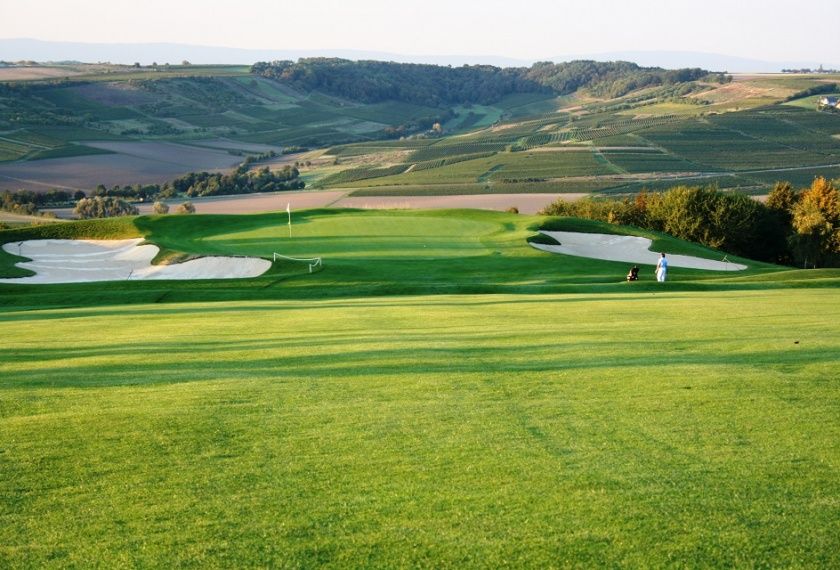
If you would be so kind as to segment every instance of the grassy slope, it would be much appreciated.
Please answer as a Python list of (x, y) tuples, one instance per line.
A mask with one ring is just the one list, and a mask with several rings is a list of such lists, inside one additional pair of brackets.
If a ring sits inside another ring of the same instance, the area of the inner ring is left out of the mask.
[[(815, 175), (835, 177), (840, 171), (835, 165), (840, 163), (840, 145), (832, 135), (840, 134), (840, 120), (828, 113), (816, 113), (812, 105), (800, 108), (779, 102), (797, 89), (818, 85), (812, 77), (787, 82), (771, 76), (721, 87), (699, 95), (701, 101), (709, 98), (709, 104), (678, 103), (651, 91), (649, 100), (634, 92), (621, 100), (588, 102), (566, 114), (542, 110), (542, 116), (520, 120), (509, 117), (499, 128), (478, 130), (468, 134), (450, 133), (405, 160), (406, 164), (496, 150), (492, 157), (421, 170), (407, 170), (404, 174), (358, 180), (350, 184), (361, 195), (452, 194), (462, 184), (465, 193), (521, 191), (525, 186), (504, 184), (504, 179), (546, 179), (550, 182), (531, 182), (529, 191), (599, 191), (633, 193), (643, 186), (658, 187), (684, 183), (698, 184), (695, 173), (729, 172), (724, 185), (761, 193), (778, 179), (788, 179), (799, 185), (808, 185)], [(504, 152), (508, 149), (536, 151), (567, 150), (572, 146), (620, 147), (618, 152), (535, 152), (529, 161), (529, 152)], [(683, 173), (681, 180), (658, 181), (664, 173)], [(619, 179), (614, 176), (630, 173), (638, 178)]]
[[(282, 146), (299, 145), (320, 145), (381, 137), (386, 126), (403, 124), (415, 117), (438, 113), (439, 109), (389, 102), (373, 105), (353, 105), (314, 93), (298, 93), (276, 82), (250, 75), (246, 66), (174, 66), (160, 71), (143, 70), (75, 77), (70, 87), (46, 82), (31, 95), (21, 95), (13, 91), (5, 92), (0, 97), (0, 106), (15, 109), (14, 113), (0, 113), (0, 161), (74, 156), (97, 151), (71, 143), (87, 140), (152, 140), (167, 139), (184, 141), (223, 137)], [(61, 122), (52, 117), (57, 114), (67, 115), (65, 119), (78, 124), (73, 127), (60, 127)]]
[(246, 566), (339, 567), (774, 566), (831, 567), (840, 548), (838, 387), (835, 381), (840, 351), (840, 310), (834, 290), (519, 296), (450, 296), (92, 308), (0, 313), (6, 338), (0, 387), (0, 566)]
[[(661, 152), (656, 157), (645, 153), (498, 153), (496, 157), (352, 182), (360, 195), (451, 194), (455, 192), (601, 192), (633, 193), (643, 186), (658, 187), (678, 182), (656, 180), (666, 173), (732, 172), (723, 183), (759, 194), (778, 179), (789, 179), (798, 185), (807, 185), (815, 175), (840, 176), (840, 168), (823, 166), (840, 163), (840, 144), (832, 135), (840, 134), (840, 122), (834, 117), (806, 108), (774, 104), (795, 90), (816, 85), (816, 79), (765, 77), (716, 88), (698, 97), (709, 105), (675, 102), (670, 92), (657, 89), (634, 92), (619, 100), (599, 101), (578, 94), (565, 101), (524, 95), (509, 97), (492, 107), (463, 108), (444, 137), (406, 161), (404, 171), (415, 162), (509, 149), (526, 149), (604, 146), (646, 147)], [(296, 145), (313, 146), (380, 137), (384, 128), (441, 111), (393, 102), (356, 106), (314, 93), (306, 97), (265, 78), (255, 78), (234, 67), (190, 66), (157, 73), (145, 70), (138, 75), (111, 74), (112, 82), (95, 80), (84, 87), (51, 87), (27, 104), (21, 120), (26, 123), (26, 112), (32, 112), (30, 130), (19, 130), (19, 120), (0, 129), (0, 161), (76, 155), (95, 152), (75, 143), (93, 138), (190, 140), (223, 137), (280, 146)], [(39, 112), (55, 111), (51, 104), (89, 115), (88, 127), (59, 128), (40, 125)], [(137, 77), (152, 80), (139, 90), (136, 102), (108, 103), (117, 83)], [(343, 176), (329, 177), (345, 167), (325, 163), (307, 171), (307, 181), (346, 187)], [(372, 176), (382, 174), (375, 155), (363, 161)], [(403, 140), (377, 147), (382, 150), (403, 148)], [(502, 117), (500, 128), (479, 128)], [(616, 179), (627, 172), (642, 178)], [(795, 168), (791, 171), (762, 172), (779, 168)], [(698, 179), (686, 177), (681, 182), (698, 183)], [(566, 112), (555, 111), (567, 103)]]
[[(312, 275), (277, 265), (269, 276), (249, 280), (0, 287), (0, 319), (6, 340), (0, 359), (0, 566), (496, 566), (830, 565), (838, 545), (838, 390), (834, 380), (840, 352), (840, 307), (835, 301), (838, 271), (793, 271), (755, 264), (744, 276), (673, 270), (673, 282), (621, 283), (627, 265), (543, 254), (524, 244), (538, 224), (576, 231), (627, 231), (607, 224), (476, 211), (313, 211), (297, 213), (291, 241), (281, 216), (166, 216), (73, 223), (0, 233), (2, 242), (35, 237), (146, 237), (171, 252), (324, 255), (326, 268)], [(656, 249), (713, 256), (701, 247), (653, 234)], [(447, 295), (452, 291), (539, 293), (567, 290), (581, 294)], [(204, 299), (229, 300), (225, 303), (176, 303)]]

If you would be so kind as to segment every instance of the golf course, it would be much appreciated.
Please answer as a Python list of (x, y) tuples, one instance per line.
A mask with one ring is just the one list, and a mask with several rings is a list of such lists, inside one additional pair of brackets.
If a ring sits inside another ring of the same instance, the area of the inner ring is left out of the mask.
[[(840, 548), (840, 302), (840, 269), (799, 270), (728, 255), (727, 261), (747, 267), (737, 272), (671, 267), (666, 283), (655, 282), (653, 265), (640, 264), (639, 282), (625, 282), (629, 263), (547, 252), (531, 246), (553, 242), (542, 230), (647, 237), (653, 251), (720, 262), (725, 254), (660, 233), (589, 220), (474, 210), (311, 210), (262, 214), (122, 217), (0, 230), (0, 318), (4, 338), (0, 365), (0, 567), (185, 567), (392, 568), (531, 567), (837, 567)], [(122, 280), (51, 284), (14, 283), (32, 274), (15, 250), (31, 240), (138, 240), (158, 247), (153, 264), (186, 262), (201, 256), (266, 259), (272, 266), (259, 276), (239, 279)], [(323, 259), (318, 267), (273, 255)]]
[[(840, 568), (840, 65), (831, 61), (835, 6), (779, 7), (722, 2), (657, 10), (631, 3), (440, 3), (201, 3), (188, 1), (135, 8), (57, 3), (50, 9), (12, 2), (0, 22), (96, 23), (82, 42), (30, 40), (23, 27), (0, 46), (0, 568), (550, 569), (555, 568)], [(168, 24), (178, 33), (157, 43), (109, 44), (107, 30), (122, 42)], [(720, 52), (727, 27), (750, 44), (739, 58)], [(812, 56), (796, 55), (794, 35), (803, 31)], [(642, 39), (670, 44), (647, 53)], [(284, 42), (296, 50), (267, 50)]]

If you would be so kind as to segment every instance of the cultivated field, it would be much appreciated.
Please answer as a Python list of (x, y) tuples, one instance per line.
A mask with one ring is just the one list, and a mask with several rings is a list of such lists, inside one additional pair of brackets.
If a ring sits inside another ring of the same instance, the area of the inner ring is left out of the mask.
[(58, 158), (34, 161), (0, 164), (0, 189), (18, 189), (45, 190), (54, 188), (91, 190), (99, 184), (104, 184), (109, 187), (115, 185), (162, 183), (192, 171), (228, 169), (240, 163), (243, 158), (220, 149), (196, 147), (168, 142), (138, 142), (92, 141), (85, 145), (106, 153), (87, 156)]
[[(840, 177), (840, 114), (816, 111), (816, 95), (796, 96), (799, 91), (821, 85), (827, 78), (762, 76), (741, 78), (724, 86), (709, 86), (677, 101), (655, 89), (612, 101), (592, 100), (560, 112), (513, 120), (503, 117), (500, 124), (470, 133), (429, 140), (396, 163), (364, 159), (404, 146), (362, 143), (331, 148), (324, 157), (354, 157), (362, 166), (348, 162), (344, 169), (318, 166), (311, 175), (315, 185), (326, 187), (353, 186), (365, 195), (453, 194), (453, 187), (472, 185), (471, 192), (491, 193), (532, 192), (599, 192), (632, 194), (644, 187), (655, 189), (704, 180), (749, 193), (762, 194), (779, 179), (806, 186), (815, 176)], [(318, 168), (329, 168), (329, 176), (317, 176)]]
[[(305, 156), (318, 157), (300, 168), (307, 185), (325, 188), (357, 188), (361, 194), (380, 196), (537, 193), (590, 193), (632, 194), (644, 187), (659, 189), (666, 185), (704, 180), (752, 194), (764, 194), (777, 179), (807, 185), (815, 176), (840, 177), (840, 115), (816, 111), (816, 96), (805, 91), (838, 80), (831, 76), (742, 76), (725, 85), (697, 82), (683, 95), (672, 86), (646, 88), (615, 99), (596, 98), (582, 91), (558, 98), (528, 93), (508, 96), (494, 104), (434, 108), (392, 101), (370, 104), (353, 103), (317, 92), (301, 93), (284, 84), (229, 66), (174, 66), (154, 71), (145, 69), (83, 75), (83, 83), (11, 82), (16, 87), (0, 89), (0, 102), (17, 114), (0, 114), (0, 188), (46, 189), (53, 187), (89, 190), (101, 183), (105, 185), (160, 182), (186, 172), (231, 167), (249, 153), (311, 150), (273, 161), (278, 166)], [(387, 129), (446, 111), (451, 112), (440, 136), (381, 141)]]
[(0, 81), (18, 81), (60, 78), (80, 75), (84, 72), (79, 69), (75, 68), (52, 66), (16, 66), (12, 67), (0, 67)]
[[(381, 137), (384, 128), (410, 121), (414, 116), (438, 113), (439, 109), (394, 102), (367, 105), (353, 104), (317, 93), (300, 93), (274, 81), (247, 74), (247, 68), (226, 66), (172, 66), (155, 70), (123, 68), (116, 73), (79, 75), (73, 85), (45, 81), (0, 83), (0, 161), (43, 159), (42, 150), (79, 153), (79, 142), (109, 140), (129, 142), (138, 140), (192, 142), (222, 149), (250, 152), (296, 146), (315, 146)], [(204, 168), (202, 161), (192, 163), (191, 171)]]
[[(668, 283), (654, 283), (651, 266), (643, 266), (639, 283), (623, 283), (626, 264), (543, 253), (526, 244), (545, 218), (476, 211), (376, 212), (314, 210), (298, 213), (290, 239), (284, 213), (253, 216), (169, 216), (76, 223), (0, 233), (2, 242), (34, 237), (144, 237), (169, 252), (269, 256), (273, 250), (295, 256), (323, 255), (324, 269), (310, 274), (302, 264), (278, 261), (267, 275), (253, 279), (209, 282), (127, 282), (40, 286), (0, 285), (0, 316), (7, 338), (0, 379), (0, 513), (0, 564), (7, 566), (472, 566), (763, 566), (832, 567), (840, 544), (836, 495), (840, 492), (840, 395), (835, 380), (840, 358), (840, 306), (836, 302), (838, 270), (797, 271), (743, 260), (750, 268), (738, 275), (675, 268)], [(720, 253), (651, 233), (656, 249), (720, 260)], [(569, 227), (601, 231), (608, 225), (569, 220)], [(3, 252), (0, 273), (9, 275), (15, 258)]]

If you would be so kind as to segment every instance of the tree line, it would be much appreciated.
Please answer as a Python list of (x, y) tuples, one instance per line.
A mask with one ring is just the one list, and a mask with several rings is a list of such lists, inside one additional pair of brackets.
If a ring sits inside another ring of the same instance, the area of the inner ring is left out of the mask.
[[(101, 184), (87, 197), (78, 202), (74, 211), (80, 218), (105, 217), (138, 214), (137, 209), (126, 200), (132, 200), (145, 202), (155, 200), (152, 211), (157, 214), (169, 214), (169, 208), (162, 200), (180, 195), (191, 197), (244, 194), (250, 193), (282, 191), (305, 188), (305, 182), (299, 178), (299, 172), (296, 167), (288, 165), (277, 171), (272, 171), (267, 167), (253, 171), (248, 171), (246, 163), (230, 174), (194, 172), (163, 184), (114, 186), (110, 189)], [(188, 214), (196, 212), (194, 206), (188, 201), (179, 206), (177, 213)]]
[(285, 165), (282, 170), (272, 171), (267, 167), (253, 171), (245, 171), (238, 169), (232, 173), (228, 174), (202, 172), (189, 174), (173, 181), (172, 186), (177, 193), (182, 193), (189, 197), (242, 194), (264, 192), (270, 192), (301, 189), (305, 188), (305, 182), (299, 178), (299, 171), (295, 166)]
[(681, 186), (659, 193), (641, 192), (632, 198), (618, 199), (589, 198), (573, 202), (559, 199), (539, 212), (544, 215), (581, 217), (657, 231), (747, 258), (802, 267), (840, 267), (840, 193), (834, 184), (824, 178), (816, 178), (810, 187), (797, 190), (788, 182), (778, 182), (763, 203), (741, 194), (723, 193), (715, 187), (695, 187)]
[(251, 193), (281, 191), (301, 189), (305, 188), (305, 182), (300, 179), (298, 167), (287, 165), (280, 170), (272, 171), (267, 167), (251, 171), (247, 170), (247, 163), (244, 164), (230, 174), (203, 172), (192, 172), (166, 183), (141, 185), (137, 184), (120, 186), (116, 185), (110, 188), (100, 185), (92, 191), (91, 197), (113, 197), (144, 202), (159, 199), (166, 199), (181, 195), (191, 197), (246, 194)]
[(37, 193), (33, 191), (21, 189), (16, 191), (4, 190), (0, 196), (0, 209), (9, 212), (28, 215), (39, 215), (39, 208), (54, 206), (64, 206), (86, 196), (83, 191), (69, 191), (53, 189), (43, 193)]
[[(74, 209), (74, 213), (81, 219), (102, 218), (133, 215), (139, 214), (139, 210), (133, 205), (120, 198), (105, 196), (96, 196), (79, 200)], [(194, 214), (196, 210), (192, 202), (186, 200), (176, 208), (175, 214)], [(169, 205), (161, 201), (156, 201), (153, 205), (153, 213), (160, 215), (170, 213)]]
[[(641, 67), (634, 63), (621, 61), (613, 62), (600, 62), (588, 60), (579, 60), (565, 63), (539, 62), (523, 72), (526, 78), (539, 84), (548, 87), (555, 93), (560, 95), (572, 93), (581, 89), (586, 89), (596, 96), (619, 97), (636, 90), (647, 87), (674, 85), (698, 80), (711, 75), (708, 71), (698, 68), (686, 68), (674, 70), (666, 70), (661, 68)], [(727, 77), (717, 75), (712, 78), (719, 82), (725, 82)]]
[(191, 197), (229, 195), (302, 189), (306, 186), (296, 166), (287, 165), (273, 172), (267, 167), (255, 170), (247, 169), (253, 161), (246, 161), (230, 174), (202, 172), (191, 173), (162, 184), (149, 184), (115, 185), (109, 188), (101, 184), (92, 190), (89, 195), (82, 191), (51, 190), (44, 193), (37, 193), (29, 190), (5, 191), (0, 195), (0, 210), (29, 215), (39, 215), (42, 207), (61, 207), (75, 203), (77, 214), (83, 217), (105, 217), (136, 214), (136, 210), (129, 202), (141, 202), (160, 201), (180, 195)]
[[(373, 103), (392, 100), (433, 107), (451, 104), (491, 104), (510, 94), (523, 93), (569, 94), (580, 89), (588, 89), (594, 94), (616, 97), (643, 87), (678, 84), (708, 77), (710, 72), (699, 68), (671, 70), (651, 67), (642, 67), (630, 62), (600, 62), (584, 60), (561, 63), (539, 62), (530, 67), (503, 68), (487, 65), (466, 65), (458, 67), (376, 61), (353, 61), (337, 58), (301, 58), (297, 62), (287, 61), (259, 62), (252, 66), (251, 73), (277, 80), (304, 91), (318, 90), (333, 95), (365, 103)], [(727, 76), (713, 75), (714, 80), (725, 81)]]

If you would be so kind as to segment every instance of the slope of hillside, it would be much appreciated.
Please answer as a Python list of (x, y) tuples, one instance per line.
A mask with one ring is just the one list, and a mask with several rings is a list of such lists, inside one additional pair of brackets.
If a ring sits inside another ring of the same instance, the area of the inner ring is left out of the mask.
[[(670, 72), (624, 64), (544, 64), (510, 70), (481, 66), (458, 68), (312, 59), (246, 68), (231, 66), (169, 66), (84, 70), (65, 80), (0, 82), (0, 188), (45, 190), (54, 187), (89, 191), (97, 185), (161, 183), (193, 170), (229, 170), (247, 155), (310, 148), (329, 148), (295, 158), (309, 186), (353, 189), (360, 195), (453, 194), (611, 191), (625, 193), (683, 182), (703, 182), (760, 194), (778, 178), (806, 184), (815, 176), (840, 177), (838, 115), (816, 112), (809, 96), (796, 96), (838, 80), (829, 76), (748, 76), (729, 83), (719, 76), (696, 78), (697, 71)], [(425, 81), (440, 76), (445, 82)]]
[[(340, 145), (329, 149), (306, 175), (316, 186), (354, 188), (357, 196), (543, 192), (587, 192), (634, 193), (642, 188), (659, 189), (682, 183), (709, 184), (762, 195), (776, 180), (787, 180), (799, 185), (807, 185), (817, 176), (840, 178), (840, 113), (818, 112), (813, 95), (797, 96), (818, 86), (831, 87), (836, 78), (781, 78), (773, 76), (743, 78), (726, 85), (702, 84), (646, 89), (618, 99), (606, 100), (578, 97), (555, 112), (504, 120), (473, 132), (417, 141), (411, 151), (394, 160), (395, 144), (386, 142)], [(345, 163), (343, 169), (335, 169), (334, 161)]]

